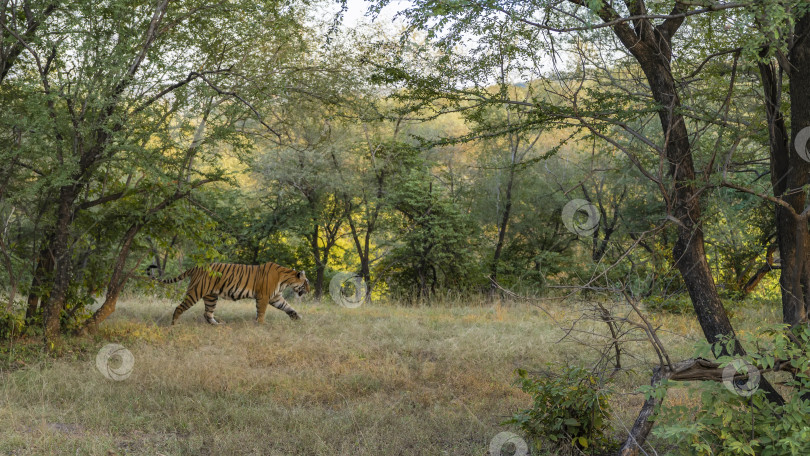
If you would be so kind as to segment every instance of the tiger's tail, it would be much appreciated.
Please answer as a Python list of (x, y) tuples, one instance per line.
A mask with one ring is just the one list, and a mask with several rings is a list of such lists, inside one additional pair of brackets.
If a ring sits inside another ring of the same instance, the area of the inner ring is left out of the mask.
[(193, 273), (196, 268), (191, 268), (182, 273), (178, 276), (174, 278), (170, 279), (162, 279), (155, 277), (151, 277), (151, 270), (159, 267), (153, 264), (147, 267), (146, 272), (147, 276), (153, 280), (166, 284), (170, 284), (178, 282), (184, 279)]

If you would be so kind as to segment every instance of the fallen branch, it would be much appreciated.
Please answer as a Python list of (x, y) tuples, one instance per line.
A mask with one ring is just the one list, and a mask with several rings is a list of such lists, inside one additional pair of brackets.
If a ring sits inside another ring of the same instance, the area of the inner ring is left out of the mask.
[[(659, 366), (654, 369), (650, 385), (654, 388), (658, 387), (665, 379), (671, 381), (709, 381), (722, 382), (730, 380), (724, 373), (725, 368), (721, 368), (719, 363), (702, 358), (693, 358), (675, 363), (671, 367), (665, 366)], [(654, 424), (652, 416), (656, 408), (663, 402), (664, 396), (659, 397), (651, 396), (645, 401), (633, 426), (630, 431), (627, 439), (619, 451), (619, 456), (638, 456)], [(790, 360), (775, 360), (773, 368), (757, 369), (760, 375), (767, 372), (786, 371), (796, 374), (798, 370), (792, 365)], [(738, 372), (732, 377), (733, 381), (748, 380), (750, 372), (743, 373)]]

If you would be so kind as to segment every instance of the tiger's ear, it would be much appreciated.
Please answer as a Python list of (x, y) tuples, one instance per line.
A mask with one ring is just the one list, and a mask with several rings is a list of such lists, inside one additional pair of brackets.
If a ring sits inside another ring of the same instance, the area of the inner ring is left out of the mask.
[(297, 278), (299, 279), (306, 278), (305, 273), (304, 271), (298, 271), (297, 274)]

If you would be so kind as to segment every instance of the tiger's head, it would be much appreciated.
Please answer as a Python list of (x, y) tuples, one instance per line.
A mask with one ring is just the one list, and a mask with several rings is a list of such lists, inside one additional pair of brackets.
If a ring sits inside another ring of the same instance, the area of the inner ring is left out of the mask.
[(310, 291), (309, 283), (304, 271), (298, 271), (295, 276), (295, 280), (290, 285), (296, 293), (299, 298)]

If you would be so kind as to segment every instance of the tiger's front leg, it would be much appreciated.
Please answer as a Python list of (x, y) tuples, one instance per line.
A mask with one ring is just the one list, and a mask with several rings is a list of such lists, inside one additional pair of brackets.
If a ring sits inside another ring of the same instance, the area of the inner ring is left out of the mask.
[(214, 312), (217, 304), (218, 296), (214, 294), (210, 294), (203, 297), (204, 302), (205, 306), (204, 318), (209, 324), (216, 325), (221, 323), (214, 318)]
[(286, 301), (280, 294), (272, 299), (271, 304), (278, 309), (284, 311), (291, 319), (296, 320), (300, 320), (301, 317), (299, 315)]
[(257, 311), (257, 315), (256, 319), (257, 323), (264, 323), (264, 317), (269, 300), (268, 298), (257, 298), (256, 301)]

